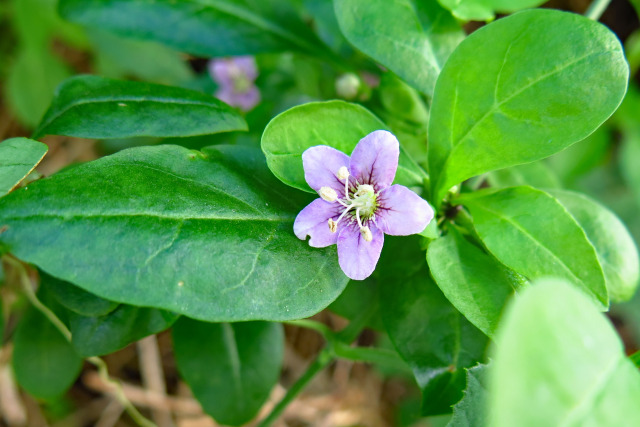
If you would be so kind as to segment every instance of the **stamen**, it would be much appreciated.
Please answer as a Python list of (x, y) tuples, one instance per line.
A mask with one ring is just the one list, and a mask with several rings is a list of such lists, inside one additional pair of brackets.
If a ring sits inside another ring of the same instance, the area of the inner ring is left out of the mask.
[(337, 175), (338, 179), (342, 181), (342, 180), (346, 180), (349, 176), (349, 172), (347, 168), (348, 167), (343, 166), (339, 168)]
[(320, 197), (324, 200), (328, 202), (332, 203), (336, 201), (338, 197), (336, 192), (333, 188), (325, 186), (322, 186), (319, 192)]
[(357, 222), (361, 230), (363, 228), (360, 217), (360, 208), (357, 208), (356, 211), (356, 216)]
[(360, 231), (363, 238), (366, 242), (371, 242), (372, 240), (372, 234), (368, 226), (363, 226), (365, 227), (361, 227)]
[(334, 220), (330, 218), (328, 221), (329, 228), (332, 233), (335, 233), (337, 230), (337, 226), (338, 222), (336, 221), (332, 221)]

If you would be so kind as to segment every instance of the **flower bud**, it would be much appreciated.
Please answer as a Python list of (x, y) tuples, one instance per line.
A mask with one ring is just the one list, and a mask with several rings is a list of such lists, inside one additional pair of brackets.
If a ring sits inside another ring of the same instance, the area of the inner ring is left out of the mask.
[(352, 73), (347, 73), (340, 76), (336, 81), (335, 85), (336, 93), (341, 97), (348, 100), (352, 100), (357, 96), (361, 86), (361, 83), (359, 78), (356, 74)]

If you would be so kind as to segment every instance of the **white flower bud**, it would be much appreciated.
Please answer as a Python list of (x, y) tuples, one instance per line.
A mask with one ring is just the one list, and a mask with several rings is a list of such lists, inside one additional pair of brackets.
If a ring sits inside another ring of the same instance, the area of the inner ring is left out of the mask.
[(362, 226), (360, 230), (361, 234), (365, 241), (370, 242), (372, 241), (372, 234), (368, 226)]
[(338, 170), (337, 177), (338, 179), (343, 181), (347, 179), (348, 179), (349, 175), (350, 175), (348, 170), (347, 167), (343, 166)]
[(347, 73), (342, 75), (336, 80), (335, 84), (335, 88), (338, 95), (343, 98), (349, 100), (353, 99), (357, 96), (361, 86), (361, 83), (359, 78), (356, 74), (352, 73)]
[(337, 224), (339, 223), (330, 218), (328, 221), (329, 228), (332, 233), (335, 233), (337, 230)]
[(324, 200), (328, 202), (335, 202), (337, 199), (337, 194), (335, 190), (330, 187), (324, 186), (320, 189), (319, 193), (320, 197)]

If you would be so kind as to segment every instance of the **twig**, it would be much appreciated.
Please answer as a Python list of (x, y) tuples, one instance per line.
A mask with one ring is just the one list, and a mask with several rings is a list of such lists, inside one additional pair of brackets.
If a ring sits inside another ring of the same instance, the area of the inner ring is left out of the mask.
[(606, 9), (610, 5), (611, 0), (594, 0), (590, 5), (586, 12), (585, 11), (584, 16), (595, 21), (598, 21)]
[[(137, 345), (139, 356), (139, 365), (143, 383), (146, 389), (154, 394), (149, 394), (149, 399), (156, 399), (160, 402), (164, 402), (166, 395), (166, 387), (160, 354), (157, 339), (155, 335), (151, 335), (138, 341)], [(152, 417), (155, 423), (160, 427), (173, 427), (174, 423), (169, 412), (165, 406), (161, 405), (152, 409)]]
[(11, 368), (7, 365), (0, 366), (0, 412), (8, 425), (24, 425), (27, 420), (26, 412), (23, 404), (20, 398), (15, 381), (12, 374)]
[(113, 427), (118, 421), (121, 417), (124, 411), (124, 407), (122, 405), (117, 399), (113, 399), (107, 406), (103, 411), (102, 415), (96, 423), (94, 427)]

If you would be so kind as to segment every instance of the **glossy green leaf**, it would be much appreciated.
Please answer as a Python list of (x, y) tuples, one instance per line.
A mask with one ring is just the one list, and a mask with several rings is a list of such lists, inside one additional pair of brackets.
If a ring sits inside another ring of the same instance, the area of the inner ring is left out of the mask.
[(431, 273), (440, 289), (451, 303), (472, 323), (487, 335), (492, 337), (497, 327), (500, 316), (506, 302), (514, 294), (514, 289), (521, 285), (514, 275), (494, 258), (483, 251), (468, 241), (453, 228), (447, 235), (432, 242), (428, 247), (427, 258)]
[(547, 279), (528, 288), (509, 307), (499, 330), (489, 379), (490, 425), (495, 427), (580, 426), (631, 426), (640, 424), (640, 372), (625, 355), (622, 343), (610, 322), (584, 294), (563, 280)]
[(447, 58), (464, 36), (458, 24), (448, 11), (433, 1), (422, 1), (417, 7), (424, 18), (422, 23), (410, 0), (399, 0), (391, 2), (384, 0), (371, 0), (364, 3), (358, 0), (334, 0), (334, 6), (340, 27), (347, 40), (356, 47), (391, 70), (421, 92), (432, 95), (436, 80)]
[(17, 186), (40, 162), (44, 157), (48, 150), (48, 146), (40, 142), (25, 138), (12, 138), (7, 140), (0, 142), (0, 196), (5, 195)]
[(640, 278), (640, 262), (637, 248), (632, 237), (626, 227), (615, 214), (605, 207), (592, 199), (579, 193), (563, 190), (550, 190), (550, 194), (560, 201), (583, 229), (596, 251), (603, 270), (609, 296), (613, 302), (627, 301), (635, 294)]
[(381, 320), (379, 311), (380, 293), (378, 281), (374, 277), (370, 277), (362, 281), (350, 281), (345, 289), (342, 293), (328, 308), (335, 313), (351, 321), (362, 316), (362, 314), (370, 310), (374, 307), (373, 312), (366, 326), (376, 330), (383, 331), (384, 327)]
[(492, 187), (501, 188), (524, 185), (528, 185), (539, 188), (556, 188), (560, 187), (560, 181), (553, 171), (542, 161), (535, 162), (511, 167), (491, 172), (487, 174), (487, 180)]
[(464, 397), (453, 407), (453, 415), (446, 427), (481, 427), (489, 425), (486, 419), (487, 410), (486, 407), (488, 403), (488, 376), (489, 366), (480, 364), (467, 370), (467, 385), (464, 393)]
[(77, 314), (85, 316), (101, 316), (111, 312), (118, 306), (118, 303), (101, 298), (82, 289), (68, 282), (61, 280), (49, 275), (44, 272), (40, 272), (40, 286), (46, 287), (48, 292), (53, 295), (58, 303)]
[(280, 374), (284, 350), (284, 336), (281, 324), (263, 322), (225, 323), (205, 323), (183, 318), (173, 328), (174, 351), (178, 368), (182, 376), (205, 411), (217, 421), (226, 425), (241, 425), (251, 420), (257, 413), (277, 382)]
[[(307, 148), (318, 145), (329, 145), (349, 155), (361, 138), (374, 131), (388, 128), (376, 116), (362, 106), (341, 101), (307, 103), (290, 109), (273, 118), (263, 132), (261, 145), (267, 159), (267, 163), (273, 174), (286, 184), (302, 190), (315, 193), (305, 181), (301, 155)], [(398, 171), (394, 182), (408, 186), (420, 186), (425, 176), (424, 171), (412, 161), (401, 148)]]
[(164, 310), (126, 305), (120, 305), (108, 314), (97, 316), (85, 316), (75, 313), (69, 313), (70, 328), (72, 335), (72, 344), (77, 353), (85, 357), (105, 355), (121, 349), (132, 343), (150, 335), (155, 334), (167, 329), (178, 319), (179, 315)]
[(438, 0), (443, 6), (447, 8), (459, 19), (465, 21), (473, 20), (480, 21), (492, 20), (497, 12), (502, 14), (512, 13), (524, 9), (535, 7), (545, 3), (545, 0)]
[(96, 76), (76, 76), (65, 81), (58, 89), (54, 101), (40, 123), (34, 137), (50, 134), (55, 134), (88, 138), (121, 138), (137, 136), (155, 136), (159, 137), (192, 136), (247, 129), (246, 122), (237, 111), (210, 95), (185, 89), (140, 82), (114, 80)]
[[(61, 395), (70, 387), (79, 375), (82, 365), (82, 359), (74, 350), (70, 343), (40, 311), (30, 306), (17, 327), (13, 339), (14, 346), (13, 355), (13, 365), (16, 381), (30, 394), (41, 399), (51, 399)], [(39, 291), (39, 296), (44, 303), (48, 305), (50, 297)]]
[(109, 30), (123, 36), (159, 42), (179, 50), (196, 55), (208, 57), (253, 54), (294, 49), (313, 51), (318, 48), (316, 39), (288, 2), (273, 0), (222, 0), (212, 1), (190, 0), (60, 0), (59, 12), (65, 19), (89, 27)]
[(65, 65), (46, 48), (26, 47), (19, 51), (16, 58), (10, 66), (6, 83), (6, 91), (8, 104), (21, 123), (31, 128), (35, 127), (47, 109), (53, 97), (56, 87), (71, 74)]
[(497, 190), (486, 190), (461, 197), (459, 201), (470, 210), (476, 231), (489, 251), (503, 264), (531, 280), (543, 277), (553, 276), (567, 279), (579, 286), (587, 293), (602, 307), (608, 307), (609, 301), (603, 272), (596, 251), (584, 231), (563, 205), (547, 193), (530, 187), (523, 186)]
[(449, 58), (437, 82), (431, 112), (429, 132), (429, 167), (436, 201), (440, 201), (450, 187), (474, 175), (547, 157), (586, 137), (604, 122), (617, 108), (625, 94), (629, 72), (620, 43), (614, 34), (601, 24), (576, 14), (550, 10), (529, 10), (501, 19), (476, 31), (463, 41)]
[(393, 238), (386, 235), (383, 253), (378, 269), (381, 274), (380, 281), (381, 313), (384, 325), (398, 352), (411, 368), (422, 391), (422, 411), (425, 416), (451, 412), (451, 406), (461, 398), (465, 383), (464, 368), (473, 366), (482, 358), (488, 338), (466, 320), (447, 300), (430, 277), (425, 261), (424, 253), (420, 248), (418, 238)]
[(202, 153), (175, 146), (136, 147), (72, 168), (8, 194), (0, 205), (0, 226), (9, 226), (0, 239), (16, 257), (38, 266), (53, 276), (73, 283), (103, 298), (134, 305), (162, 308), (192, 317), (212, 321), (297, 319), (315, 314), (335, 299), (346, 286), (347, 279), (339, 268), (335, 247), (323, 249), (311, 248), (293, 234), (293, 222), (297, 214), (312, 198), (281, 184), (269, 171), (259, 150), (247, 147), (215, 146)]
[[(385, 109), (391, 114), (398, 118), (426, 129), (429, 117), (429, 112), (427, 107), (417, 91), (412, 88), (394, 75), (393, 73), (387, 72), (382, 76), (378, 90), (380, 101)], [(424, 144), (426, 150), (426, 140)]]

